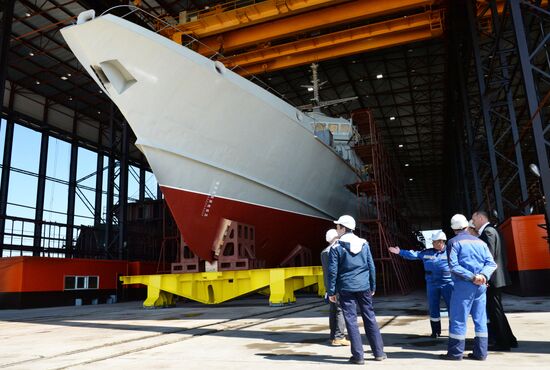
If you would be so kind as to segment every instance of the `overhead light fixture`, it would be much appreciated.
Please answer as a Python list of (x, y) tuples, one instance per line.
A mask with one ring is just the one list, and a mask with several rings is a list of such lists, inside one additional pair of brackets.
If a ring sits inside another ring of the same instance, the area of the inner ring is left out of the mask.
[(40, 81), (36, 81), (36, 83), (35, 81), (36, 85), (40, 85)]
[(403, 144), (399, 144), (398, 146), (399, 148), (403, 148), (404, 145)]
[(34, 53), (33, 52), (29, 52), (29, 56), (33, 57), (34, 55)]
[(59, 77), (63, 80), (67, 80), (68, 78), (65, 76), (64, 76)]
[(70, 77), (72, 76), (71, 73), (67, 73), (67, 76)]
[(395, 116), (391, 116), (389, 119), (391, 120), (389, 121), (392, 121), (396, 119), (396, 117)]
[(26, 17), (30, 17), (32, 15), (30, 13), (26, 12), (25, 15)]
[(71, 97), (70, 96), (68, 100), (71, 101), (74, 99)]
[(539, 168), (536, 164), (532, 163), (530, 164), (529, 165), (529, 169), (535, 176), (540, 178), (541, 176)]
[(379, 79), (382, 79), (383, 78), (383, 74), (379, 74), (375, 76), (377, 77), (375, 78)]
[(101, 114), (101, 112), (99, 111), (96, 113)]
[(99, 90), (99, 93), (102, 94), (104, 92), (101, 90)]
[(404, 166), (406, 167), (409, 167), (409, 164), (407, 163), (406, 162)]
[(413, 52), (413, 49), (408, 49), (409, 54), (410, 53)]
[(413, 181), (413, 178), (409, 178), (409, 181)]
[(307, 88), (308, 92), (312, 92), (314, 90), (313, 87), (309, 87)]
[(412, 68), (411, 73), (414, 73), (415, 71), (415, 69), (413, 69)]

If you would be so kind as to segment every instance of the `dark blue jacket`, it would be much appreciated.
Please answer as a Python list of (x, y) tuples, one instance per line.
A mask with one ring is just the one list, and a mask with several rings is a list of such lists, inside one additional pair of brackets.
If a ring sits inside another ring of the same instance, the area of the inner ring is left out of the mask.
[(327, 289), (328, 295), (334, 295), (338, 292), (358, 292), (370, 290), (374, 292), (376, 288), (376, 275), (374, 262), (370, 250), (369, 246), (365, 239), (361, 239), (351, 232), (343, 235), (335, 246), (330, 249), (328, 275), (328, 284)]
[(422, 260), (425, 271), (425, 277), (428, 284), (438, 285), (439, 286), (452, 283), (451, 274), (448, 263), (447, 256), (445, 249), (439, 251), (433, 248), (429, 248), (421, 251), (401, 250), (399, 254), (404, 258), (410, 260)]

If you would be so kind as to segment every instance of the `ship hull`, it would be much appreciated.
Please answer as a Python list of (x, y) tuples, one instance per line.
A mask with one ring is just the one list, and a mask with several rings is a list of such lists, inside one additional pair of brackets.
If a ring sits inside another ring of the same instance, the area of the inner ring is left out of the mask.
[[(220, 65), (159, 35), (117, 17), (106, 15), (83, 24), (62, 29), (62, 34), (80, 62), (102, 89), (113, 101), (124, 115), (137, 137), (136, 145), (145, 155), (162, 189), (184, 239), (191, 249), (202, 258), (210, 260), (218, 226), (225, 219), (248, 223), (258, 228), (256, 244), (259, 258), (265, 259), (268, 266), (277, 266), (298, 243), (317, 251), (323, 246), (324, 232), (332, 220), (343, 214), (354, 214), (356, 209), (355, 197), (344, 187), (358, 179), (355, 170), (312, 133), (313, 120), (282, 100)], [(204, 200), (215, 200), (205, 215)]]
[[(291, 212), (219, 197), (213, 197), (207, 194), (201, 194), (163, 186), (161, 188), (166, 200), (186, 243), (193, 246), (193, 251), (201, 258), (207, 260), (213, 260), (212, 248), (219, 229), (221, 219), (227, 219), (255, 226), (255, 242), (256, 258), (260, 261), (265, 261), (266, 265), (271, 267), (278, 266), (289, 254), (294, 247), (298, 245), (306, 246), (316, 251), (325, 246), (324, 235), (326, 230), (331, 227), (332, 221)], [(313, 255), (313, 263), (319, 263), (319, 256)], [(209, 212), (205, 214), (205, 208), (210, 205)]]

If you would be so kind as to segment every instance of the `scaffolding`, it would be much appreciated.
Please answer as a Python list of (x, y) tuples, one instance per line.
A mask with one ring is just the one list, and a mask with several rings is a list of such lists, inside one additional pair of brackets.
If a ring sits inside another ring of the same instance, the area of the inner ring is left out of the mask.
[(415, 287), (416, 277), (415, 265), (391, 254), (387, 248), (398, 245), (411, 245), (411, 231), (402, 215), (403, 207), (399, 203), (402, 188), (393, 169), (389, 155), (384, 148), (370, 109), (362, 109), (352, 112), (352, 119), (358, 130), (360, 137), (354, 149), (364, 164), (364, 173), (363, 180), (353, 184), (347, 185), (349, 189), (357, 195), (359, 233), (367, 239), (370, 245), (377, 271), (377, 289), (386, 295), (397, 292), (407, 294)]

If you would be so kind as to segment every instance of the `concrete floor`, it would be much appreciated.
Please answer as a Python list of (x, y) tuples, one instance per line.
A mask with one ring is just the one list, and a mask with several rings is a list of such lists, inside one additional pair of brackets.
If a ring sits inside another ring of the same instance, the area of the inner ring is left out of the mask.
[[(0, 368), (17, 369), (152, 369), (210, 369), (223, 370), (248, 368), (265, 369), (331, 369), (357, 367), (346, 362), (350, 355), (349, 347), (332, 347), (328, 345), (328, 308), (316, 296), (298, 296), (298, 303), (283, 307), (268, 307), (266, 297), (250, 297), (214, 306), (207, 306), (191, 302), (179, 303), (176, 308), (149, 310), (141, 309), (141, 302), (134, 302), (105, 305), (0, 311)], [(375, 297), (375, 308), (389, 359), (383, 362), (368, 361), (372, 357), (369, 346), (365, 345), (367, 367), (374, 369), (406, 368), (411, 369), (480, 368), (487, 367), (503, 369), (550, 368), (550, 298), (524, 298), (505, 296), (505, 306), (520, 347), (511, 352), (491, 352), (486, 362), (467, 360), (452, 362), (439, 360), (437, 356), (446, 350), (446, 336), (436, 340), (427, 337), (429, 330), (424, 293), (418, 292), (407, 296)], [(470, 323), (468, 337), (473, 337), (473, 327)], [(445, 329), (449, 324), (445, 317), (442, 323)]]

